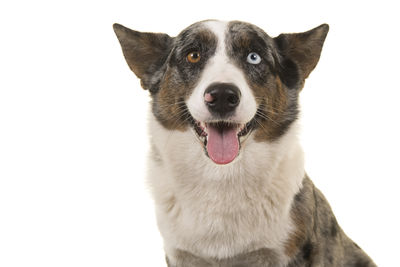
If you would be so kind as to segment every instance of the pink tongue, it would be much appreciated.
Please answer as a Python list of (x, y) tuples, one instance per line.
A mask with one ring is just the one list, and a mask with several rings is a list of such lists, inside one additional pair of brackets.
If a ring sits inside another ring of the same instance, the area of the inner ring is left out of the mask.
[(238, 154), (239, 150), (239, 143), (236, 131), (236, 128), (232, 127), (225, 127), (221, 129), (216, 128), (212, 125), (207, 125), (208, 136), (207, 145), (207, 151), (209, 156), (215, 163), (220, 164), (227, 164), (234, 160)]

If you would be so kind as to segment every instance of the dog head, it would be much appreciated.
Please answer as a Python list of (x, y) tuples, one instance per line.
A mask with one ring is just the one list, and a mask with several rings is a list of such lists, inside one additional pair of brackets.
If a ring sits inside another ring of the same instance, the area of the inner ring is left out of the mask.
[(237, 157), (247, 138), (251, 135), (258, 142), (274, 142), (280, 138), (298, 117), (298, 96), (307, 78), (318, 62), (323, 44), (329, 28), (326, 23), (305, 33), (282, 34), (273, 39), (259, 28), (253, 25), (239, 21), (225, 22), (210, 20), (196, 23), (183, 30), (177, 37), (171, 37), (166, 34), (137, 32), (118, 24), (113, 27), (119, 40), (126, 60), (130, 68), (141, 81), (142, 88), (150, 90), (152, 98), (152, 110), (155, 117), (164, 128), (175, 131), (185, 131), (192, 130), (194, 138), (198, 139), (206, 155), (217, 164), (228, 164)]

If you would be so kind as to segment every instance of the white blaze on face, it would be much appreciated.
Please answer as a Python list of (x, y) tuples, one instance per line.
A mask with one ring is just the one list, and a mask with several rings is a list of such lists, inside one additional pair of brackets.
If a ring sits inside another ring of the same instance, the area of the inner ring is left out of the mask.
[(208, 110), (204, 100), (204, 91), (213, 83), (231, 83), (237, 86), (241, 93), (241, 100), (231, 120), (237, 123), (244, 124), (250, 121), (255, 115), (257, 108), (255, 99), (251, 90), (245, 78), (243, 71), (233, 64), (229, 58), (226, 52), (225, 36), (226, 34), (228, 22), (216, 21), (208, 21), (203, 23), (217, 36), (218, 45), (214, 56), (209, 59), (202, 73), (198, 84), (194, 89), (192, 94), (187, 101), (187, 105), (190, 112), (195, 119), (202, 122), (208, 121), (213, 119), (212, 115)]

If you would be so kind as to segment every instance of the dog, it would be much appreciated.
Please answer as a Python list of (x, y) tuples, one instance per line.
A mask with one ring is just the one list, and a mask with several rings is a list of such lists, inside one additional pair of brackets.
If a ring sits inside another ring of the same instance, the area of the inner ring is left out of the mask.
[(248, 23), (237, 21), (226, 22), (214, 20), (208, 20), (195, 23), (185, 29), (176, 37), (161, 33), (138, 32), (115, 23), (113, 27), (128, 65), (140, 80), (143, 88), (149, 90), (151, 97), (151, 110), (149, 130), (151, 137), (151, 148), (148, 177), (155, 202), (158, 226), (163, 238), (167, 265), (171, 267), (223, 266), (227, 267), (296, 266), (376, 266), (363, 250), (347, 236), (339, 226), (327, 201), (305, 173), (303, 153), (297, 137), (299, 108), (298, 100), (305, 81), (318, 62), (330, 26), (325, 24), (304, 33), (281, 34), (273, 39), (257, 26)]

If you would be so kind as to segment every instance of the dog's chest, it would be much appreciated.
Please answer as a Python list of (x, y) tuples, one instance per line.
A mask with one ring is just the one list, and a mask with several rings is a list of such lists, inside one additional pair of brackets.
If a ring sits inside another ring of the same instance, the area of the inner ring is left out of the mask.
[(280, 249), (290, 230), (291, 222), (289, 217), (285, 210), (285, 205), (273, 194), (269, 194), (265, 184), (255, 181), (249, 182), (249, 177), (242, 177), (234, 180), (214, 181), (209, 180), (195, 184), (185, 184), (168, 197), (162, 205), (158, 207), (158, 216), (160, 229), (170, 246), (191, 251), (199, 255), (204, 255), (208, 257), (225, 258), (242, 253), (262, 248)]

